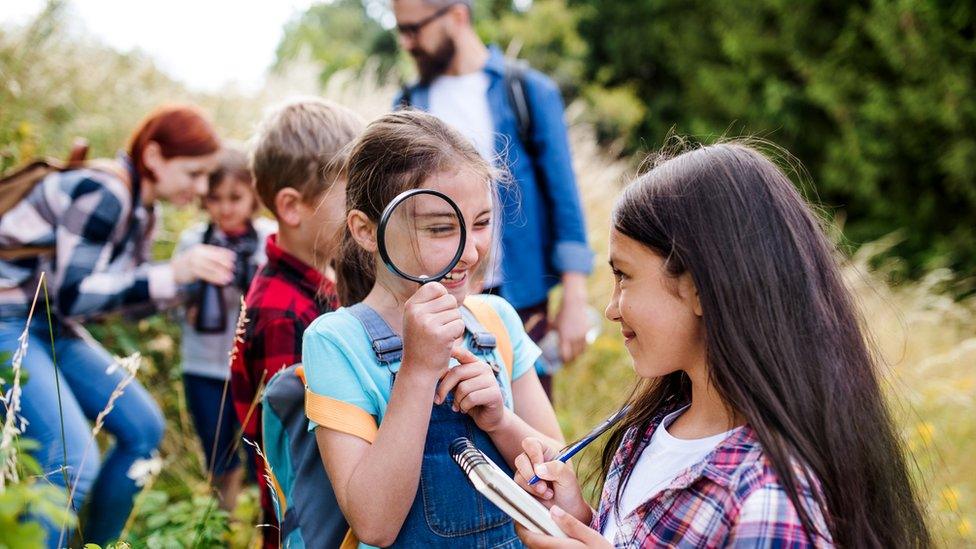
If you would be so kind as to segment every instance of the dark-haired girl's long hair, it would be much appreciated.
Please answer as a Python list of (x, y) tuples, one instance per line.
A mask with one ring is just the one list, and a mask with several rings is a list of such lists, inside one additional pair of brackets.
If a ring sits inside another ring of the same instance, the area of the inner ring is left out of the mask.
[[(785, 174), (766, 156), (746, 144), (727, 143), (698, 148), (659, 163), (625, 190), (613, 211), (613, 228), (666, 258), (666, 269), (674, 277), (688, 271), (695, 283), (702, 308), (709, 379), (729, 407), (745, 418), (757, 437), (811, 537), (818, 533), (798, 494), (801, 486), (819, 484), (820, 490), (813, 490), (836, 545), (847, 547), (923, 547), (932, 544), (901, 445), (881, 390), (876, 365), (865, 339), (856, 306), (841, 277), (834, 249), (818, 219)], [(628, 427), (645, 429), (664, 405), (690, 397), (690, 386), (684, 373), (680, 372), (644, 382), (631, 398), (633, 411), (612, 432), (602, 459), (603, 479), (608, 475), (610, 462)], [(630, 470), (638, 455), (624, 456)], [(797, 477), (807, 470), (815, 479)]]

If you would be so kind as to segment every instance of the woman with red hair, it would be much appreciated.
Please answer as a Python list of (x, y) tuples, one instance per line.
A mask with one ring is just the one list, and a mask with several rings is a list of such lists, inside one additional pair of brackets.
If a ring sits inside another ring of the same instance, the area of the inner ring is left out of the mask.
[[(54, 248), (51, 254), (0, 260), (0, 355), (18, 349), (41, 273), (46, 273), (53, 317), (51, 328), (44, 313), (35, 312), (28, 328), (27, 349), (22, 364), (30, 379), (23, 386), (21, 415), (26, 421), (25, 436), (41, 443), (35, 455), (49, 481), (66, 488), (72, 509), (77, 511), (88, 496), (89, 512), (80, 529), (84, 540), (104, 545), (119, 535), (131, 510), (134, 497), (150, 469), (165, 426), (160, 409), (139, 382), (124, 383), (129, 373), (81, 329), (81, 321), (114, 311), (147, 308), (175, 299), (178, 286), (198, 279), (222, 285), (232, 281), (234, 257), (228, 250), (200, 244), (163, 263), (151, 263), (149, 255), (157, 201), (165, 201), (182, 207), (206, 192), (208, 174), (215, 168), (220, 142), (212, 125), (198, 108), (179, 105), (163, 107), (150, 114), (135, 130), (128, 151), (105, 163), (49, 175), (12, 209), (0, 216), (0, 248)], [(116, 441), (102, 462), (88, 422), (109, 406), (114, 390), (125, 389), (112, 403), (103, 425)], [(51, 548), (72, 544), (72, 534), (63, 525), (45, 524)]]

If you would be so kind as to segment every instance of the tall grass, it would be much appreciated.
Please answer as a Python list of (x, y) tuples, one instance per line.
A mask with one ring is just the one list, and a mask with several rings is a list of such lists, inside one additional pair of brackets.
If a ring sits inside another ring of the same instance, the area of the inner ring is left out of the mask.
[[(0, 30), (0, 169), (37, 154), (63, 155), (73, 135), (88, 136), (96, 154), (107, 155), (123, 145), (126, 134), (149, 109), (164, 101), (191, 100), (207, 107), (226, 136), (245, 140), (266, 107), (293, 95), (322, 95), (351, 107), (369, 119), (387, 110), (396, 89), (376, 84), (376, 78), (337, 74), (323, 88), (318, 82), (318, 68), (299, 60), (281, 74), (271, 75), (264, 90), (248, 96), (229, 90), (213, 95), (192, 94), (159, 72), (143, 57), (118, 54), (77, 33), (65, 32), (61, 4), (54, 4), (28, 28)], [(921, 281), (897, 286), (886, 284), (885, 267), (869, 269), (874, 253), (886, 243), (864, 247), (844, 264), (847, 281), (859, 299), (867, 326), (886, 365), (884, 377), (906, 446), (912, 453), (934, 532), (946, 547), (976, 544), (976, 409), (976, 303), (955, 301), (943, 291), (955, 276), (939, 270)], [(256, 491), (246, 492), (233, 517), (213, 510), (214, 497), (208, 484), (206, 462), (190, 423), (180, 379), (178, 326), (173, 318), (164, 314), (136, 322), (117, 319), (92, 328), (93, 335), (120, 357), (140, 352), (144, 362), (137, 375), (163, 408), (168, 426), (161, 450), (162, 468), (139, 500), (124, 537), (135, 546), (207, 544), (221, 539), (235, 547), (247, 547), (258, 537)], [(565, 369), (556, 379), (555, 400), (559, 420), (568, 438), (576, 438), (621, 402), (636, 379), (618, 332), (610, 324), (585, 355)], [(581, 106), (574, 105), (568, 110), (574, 159), (591, 239), (599, 260), (589, 283), (591, 304), (601, 310), (609, 297), (611, 277), (605, 262), (610, 207), (637, 162), (618, 160), (597, 145), (591, 129), (581, 124)], [(163, 209), (164, 220), (155, 250), (159, 257), (169, 256), (179, 231), (198, 218), (196, 211)], [(585, 470), (597, 450), (590, 448), (579, 462)]]

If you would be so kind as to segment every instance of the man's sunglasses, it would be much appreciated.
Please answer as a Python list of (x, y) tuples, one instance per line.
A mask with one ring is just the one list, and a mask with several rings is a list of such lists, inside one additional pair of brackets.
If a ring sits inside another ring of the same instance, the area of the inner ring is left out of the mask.
[(421, 30), (430, 23), (444, 15), (453, 7), (458, 3), (451, 3), (439, 9), (429, 16), (417, 22), (408, 24), (397, 24), (396, 27), (398, 33), (405, 37), (412, 39), (416, 38)]

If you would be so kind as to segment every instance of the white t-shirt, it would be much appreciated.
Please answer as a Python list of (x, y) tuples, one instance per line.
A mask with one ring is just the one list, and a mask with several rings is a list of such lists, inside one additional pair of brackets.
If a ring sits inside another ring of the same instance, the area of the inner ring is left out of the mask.
[[(667, 427), (685, 411), (685, 407), (666, 416), (653, 434), (650, 442), (641, 453), (618, 502), (621, 513), (625, 517), (669, 485), (681, 472), (701, 461), (733, 431), (729, 431), (701, 439), (679, 439), (667, 432)], [(615, 508), (611, 509), (603, 530), (603, 536), (612, 543), (618, 529), (619, 516)]]
[(463, 75), (443, 75), (436, 78), (429, 87), (429, 97), (430, 113), (451, 125), (472, 141), (480, 154), (491, 163), (494, 158), (494, 127), (488, 102), (487, 93), (489, 85), (489, 79), (486, 73), (481, 70)]
[[(496, 155), (494, 146), (495, 130), (487, 95), (490, 82), (487, 74), (481, 70), (463, 75), (440, 75), (429, 86), (429, 112), (449, 124), (471, 140), (479, 154), (490, 163), (494, 164)], [(494, 240), (495, 244), (490, 256), (491, 263), (487, 272), (485, 287), (492, 287), (501, 283), (500, 273), (501, 244), (498, 232)], [(500, 217), (500, 211), (496, 211), (496, 216), (492, 223), (498, 224)]]

